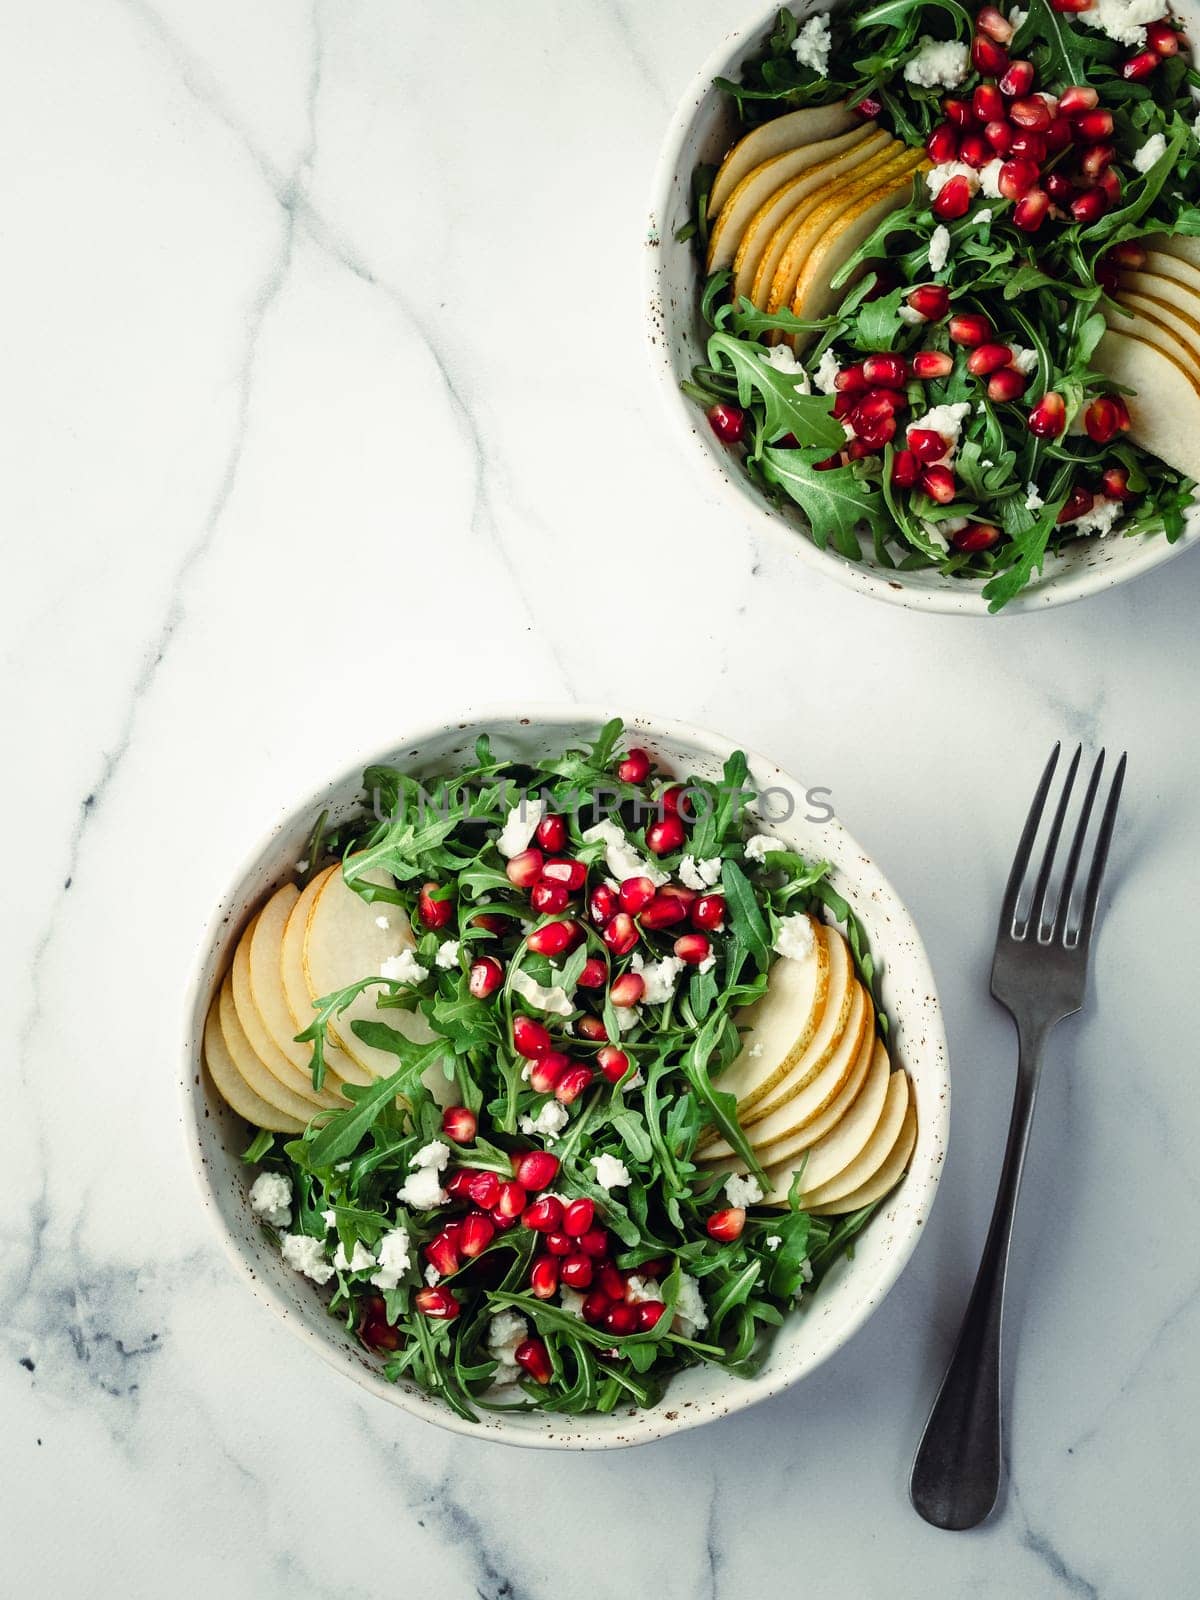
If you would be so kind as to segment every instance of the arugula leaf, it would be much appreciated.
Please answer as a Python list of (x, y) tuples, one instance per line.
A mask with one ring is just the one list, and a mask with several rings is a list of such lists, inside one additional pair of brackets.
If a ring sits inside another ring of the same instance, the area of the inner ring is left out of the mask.
[(755, 390), (764, 402), (764, 439), (773, 440), (792, 434), (800, 444), (823, 447), (827, 451), (845, 440), (840, 422), (832, 417), (832, 397), (803, 393), (798, 388), (799, 377), (779, 370), (764, 360), (765, 352), (726, 333), (715, 333), (708, 340), (709, 361), (716, 367), (724, 360), (737, 375), (739, 394), (743, 404), (748, 404)]
[(850, 560), (861, 559), (861, 547), (857, 531), (861, 524), (874, 529), (884, 521), (886, 510), (880, 485), (859, 475), (852, 467), (845, 466), (819, 471), (815, 469), (822, 453), (818, 450), (776, 449), (767, 447), (763, 452), (763, 471), (768, 480), (783, 489), (805, 512), (815, 543), (822, 549), (831, 544), (838, 553)]

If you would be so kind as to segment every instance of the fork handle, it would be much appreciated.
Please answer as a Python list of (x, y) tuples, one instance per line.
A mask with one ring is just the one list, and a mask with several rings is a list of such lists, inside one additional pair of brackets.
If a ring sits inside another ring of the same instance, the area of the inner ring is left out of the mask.
[(997, 1500), (1001, 1471), (1001, 1338), (1005, 1282), (1013, 1224), (1040, 1073), (1042, 1050), (1048, 1028), (1029, 1029), (1018, 1023), (1020, 1046), (1017, 1084), (1000, 1182), (985, 1246), (954, 1354), (928, 1420), (914, 1462), (910, 1482), (911, 1504), (926, 1521), (945, 1529), (958, 1530), (976, 1526), (988, 1516)]

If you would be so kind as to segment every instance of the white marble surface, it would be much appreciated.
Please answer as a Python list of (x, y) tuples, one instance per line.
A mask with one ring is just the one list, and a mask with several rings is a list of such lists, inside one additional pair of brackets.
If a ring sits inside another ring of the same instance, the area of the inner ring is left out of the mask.
[[(666, 423), (641, 350), (640, 247), (651, 168), (670, 108), (718, 30), (742, 18), (721, 0), (513, 5), (69, 0), (6, 8), (2, 73), (6, 667), (5, 1182), (0, 1217), (0, 1540), (14, 1593), (226, 1596), (737, 1597), (772, 1580), (827, 1596), (1182, 1596), (1196, 1576), (1197, 1106), (1194, 1087), (1196, 614), (1200, 568), (1193, 558), (1076, 609), (990, 624), (907, 614), (814, 581), (772, 540), (751, 541), (706, 499)], [(924, 931), (944, 994), (956, 1078), (951, 1156), (929, 1233), (895, 1293), (846, 1351), (785, 1400), (672, 1442), (608, 1456), (549, 1458), (459, 1440), (362, 1397), (254, 1307), (200, 1216), (178, 1129), (176, 1071), (181, 992), (195, 932), (237, 861), (292, 798), (390, 736), (474, 701), (606, 698), (714, 725), (833, 790), (840, 814), (889, 872)], [(928, 1530), (907, 1507), (905, 1474), (981, 1245), (1014, 1071), (1010, 1025), (985, 996), (990, 934), (999, 887), (1034, 773), (1056, 735), (1129, 747), (1132, 769), (1089, 1011), (1055, 1038), (1020, 1220), (1011, 1322), (1016, 1350), (1008, 1497), (992, 1523), (970, 1536)]]

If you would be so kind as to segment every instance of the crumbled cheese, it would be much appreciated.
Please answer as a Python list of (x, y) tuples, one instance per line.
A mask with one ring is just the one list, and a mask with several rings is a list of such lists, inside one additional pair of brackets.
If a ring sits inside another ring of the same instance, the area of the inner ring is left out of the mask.
[(570, 1016), (574, 1009), (571, 999), (560, 985), (544, 986), (523, 970), (518, 969), (510, 975), (510, 987), (533, 1008), (545, 1012), (565, 1016)]
[(1024, 347), (1015, 342), (1010, 344), (1011, 356), (1010, 365), (1019, 372), (1026, 375), (1030, 375), (1037, 370), (1039, 357), (1036, 350)]
[(595, 1178), (598, 1185), (607, 1191), (621, 1187), (627, 1187), (631, 1181), (631, 1175), (627, 1167), (619, 1158), (606, 1153), (590, 1159), (595, 1172)]
[(777, 1251), (782, 1243), (782, 1237), (777, 1235), (770, 1235), (765, 1238), (764, 1243), (766, 1248), (772, 1252)]
[(297, 861), (294, 869), (297, 874), (303, 874), (309, 870), (310, 862), (306, 859)]
[(820, 392), (827, 395), (836, 392), (836, 379), (840, 370), (840, 362), (831, 347), (824, 352), (813, 374), (813, 383)]
[(1133, 165), (1139, 173), (1146, 174), (1166, 152), (1166, 142), (1163, 133), (1156, 133), (1146, 140), (1133, 156)]
[(782, 918), (773, 948), (777, 954), (789, 959), (804, 960), (813, 952), (815, 942), (811, 919), (805, 913), (795, 913)]
[(439, 1175), (449, 1161), (450, 1154), (449, 1147), (441, 1141), (432, 1141), (417, 1152), (410, 1162), (410, 1167), (414, 1169), (396, 1195), (402, 1202), (420, 1210), (428, 1210), (445, 1203), (447, 1197), (440, 1184)]
[[(640, 1070), (634, 1070), (633, 1075), (626, 1081), (623, 1082), (621, 1086), (624, 1092), (629, 1092), (637, 1088), (644, 1086), (646, 1080)], [(1200, 508), (1195, 508), (1199, 513)]]
[(515, 1361), (515, 1352), (528, 1336), (528, 1325), (524, 1317), (512, 1310), (503, 1310), (490, 1320), (487, 1337), (487, 1351), (489, 1356), (497, 1362), (497, 1369), (492, 1384), (497, 1387), (513, 1383), (520, 1377), (520, 1370)]
[(1080, 516), (1069, 521), (1066, 525), (1072, 528), (1075, 533), (1081, 536), (1093, 535), (1103, 538), (1111, 532), (1115, 523), (1122, 516), (1123, 506), (1119, 500), (1111, 500), (1104, 497), (1097, 497), (1092, 507)]
[(582, 1320), (583, 1314), (583, 1306), (587, 1296), (564, 1285), (560, 1289), (561, 1308), (570, 1315)]
[(359, 1272), (377, 1264), (375, 1255), (359, 1241), (355, 1242), (351, 1256), (347, 1258), (343, 1242), (339, 1241), (333, 1259), (334, 1268), (340, 1271)]
[(981, 207), (973, 213), (969, 220), (971, 224), (981, 226), (989, 222), (993, 215), (993, 210), (989, 207)]
[(284, 1227), (290, 1225), (292, 1219), (291, 1206), (293, 1192), (291, 1180), (283, 1174), (263, 1171), (256, 1179), (249, 1192), (249, 1199), (252, 1210), (271, 1226)]
[(414, 985), (426, 981), (430, 971), (416, 960), (411, 950), (404, 950), (395, 956), (387, 958), (379, 964), (379, 977)]
[(751, 1175), (745, 1177), (734, 1174), (727, 1179), (724, 1190), (727, 1201), (731, 1207), (743, 1208), (760, 1202), (764, 1196), (764, 1192), (757, 1178)]
[(697, 1280), (684, 1272), (680, 1277), (673, 1327), (685, 1337), (690, 1338), (708, 1326), (709, 1315)]
[[(680, 862), (679, 877), (684, 887), (700, 893), (716, 884), (721, 877), (723, 863), (720, 857), (698, 859), (690, 855), (685, 855)], [(775, 348), (787, 348), (782, 346)]]
[(631, 1030), (640, 1020), (640, 1008), (636, 1006), (624, 1007), (614, 1008), (619, 1032), (623, 1033)]
[(321, 1217), (327, 1231), (331, 1230), (336, 1226), (337, 1216), (335, 1208), (329, 1208), (321, 1213)]
[(747, 840), (744, 847), (746, 859), (752, 861), (762, 861), (768, 852), (785, 850), (786, 846), (783, 842), (773, 836), (762, 834), (756, 834)]
[(922, 528), (926, 536), (931, 543), (944, 552), (949, 552), (949, 543), (942, 529), (935, 523), (926, 519), (920, 519)]
[(521, 1132), (530, 1137), (541, 1136), (552, 1138), (562, 1131), (569, 1121), (569, 1113), (566, 1107), (553, 1099), (548, 1099), (534, 1117), (522, 1116), (519, 1123)]
[(323, 1242), (319, 1239), (308, 1235), (286, 1234), (281, 1237), (281, 1251), (284, 1262), (295, 1270), (302, 1273), (319, 1285), (325, 1285), (334, 1275), (334, 1266), (325, 1259)]
[(510, 810), (496, 842), (499, 853), (510, 859), (528, 848), (545, 811), (545, 802), (539, 797), (524, 797), (519, 805)]
[(984, 196), (991, 199), (1003, 199), (999, 186), (999, 176), (1004, 163), (1000, 158), (994, 158), (983, 166), (979, 171), (979, 187)]
[(385, 1233), (380, 1240), (377, 1258), (377, 1270), (369, 1280), (374, 1286), (386, 1291), (397, 1287), (401, 1277), (411, 1266), (409, 1235), (404, 1227), (398, 1227)]
[(647, 1004), (659, 1004), (671, 999), (685, 964), (680, 958), (669, 956), (655, 962), (645, 962), (639, 952), (635, 951), (632, 957), (632, 969), (642, 977), (644, 985), (643, 1001)]
[(831, 45), (830, 20), (828, 14), (819, 14), (805, 22), (792, 42), (791, 49), (798, 64), (809, 66), (818, 77), (823, 78), (827, 75)]
[(935, 274), (943, 270), (947, 262), (951, 241), (949, 230), (940, 223), (933, 231), (930, 240), (928, 254), (928, 263), (931, 271)]
[(898, 314), (901, 321), (909, 326), (925, 323), (928, 319), (914, 308), (903, 302), (898, 308)]
[(954, 88), (963, 82), (969, 70), (969, 51), (966, 45), (957, 41), (938, 41), (929, 36), (922, 36), (915, 52), (905, 65), (903, 74), (906, 81), (916, 86)]
[(450, 1157), (449, 1145), (439, 1140), (434, 1140), (423, 1146), (410, 1160), (409, 1166), (416, 1169), (432, 1169), (439, 1172), (448, 1164)]
[(424, 1275), (425, 1283), (430, 1287), (435, 1287), (441, 1280), (442, 1274), (431, 1262), (425, 1266)]
[(1146, 38), (1145, 24), (1158, 20), (1165, 12), (1164, 0), (1094, 0), (1093, 6), (1078, 15), (1079, 22), (1102, 32), (1119, 43), (1129, 46), (1143, 46)]
[(1026, 486), (1026, 497), (1024, 503), (1026, 509), (1032, 512), (1042, 508), (1044, 503), (1036, 484), (1031, 481)]
[(967, 180), (970, 193), (974, 195), (981, 186), (980, 172), (964, 163), (957, 161), (949, 161), (936, 166), (925, 173), (925, 179), (931, 196), (936, 197), (944, 186), (951, 178), (962, 176)]
[(625, 1282), (625, 1299), (631, 1303), (663, 1302), (663, 1295), (659, 1283), (652, 1278), (632, 1272)]
[(935, 406), (913, 421), (910, 426), (918, 429), (935, 431), (947, 442), (947, 450), (938, 460), (938, 464), (948, 464), (953, 458), (964, 421), (973, 409), (969, 401)]
[(749, 1059), (758, 1059), (763, 1055), (764, 1047), (760, 1040), (752, 1046), (748, 1052)]
[(390, 929), (390, 922), (388, 916), (380, 915), (375, 918), (375, 926), (380, 929), (386, 931)]
[(811, 393), (811, 387), (808, 375), (788, 344), (780, 344), (760, 352), (760, 358), (767, 365), (783, 374), (796, 377), (797, 381), (793, 386), (797, 392), (807, 395)]
[(643, 858), (632, 848), (621, 828), (609, 819), (605, 819), (583, 832), (582, 838), (585, 842), (602, 841), (605, 845), (605, 858), (608, 869), (619, 882), (632, 877), (648, 877), (656, 887), (668, 881), (668, 875)]
[(705, 974), (712, 970), (716, 964), (716, 957), (712, 950), (698, 965), (697, 971), (701, 974)]
[(1013, 7), (1008, 14), (1008, 20), (1015, 33), (1024, 23), (1027, 20), (1028, 12), (1018, 7)]
[(458, 965), (460, 944), (458, 940), (448, 939), (439, 946), (435, 959), (436, 965), (440, 970), (449, 970)]

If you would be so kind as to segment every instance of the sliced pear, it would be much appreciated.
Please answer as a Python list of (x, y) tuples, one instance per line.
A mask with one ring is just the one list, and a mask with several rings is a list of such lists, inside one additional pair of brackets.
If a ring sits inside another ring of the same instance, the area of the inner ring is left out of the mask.
[(1200, 237), (1180, 234), (1147, 236), (1142, 242), (1148, 249), (1173, 256), (1186, 262), (1200, 271)]
[[(336, 864), (325, 869), (311, 879), (293, 906), (282, 939), (280, 953), (281, 977), (290, 1015), (295, 1025), (293, 1032), (302, 1032), (313, 1021), (314, 1005), (304, 976), (303, 945), (309, 911), (328, 876), (339, 869)], [(327, 1034), (325, 1052), (327, 1066), (340, 1080), (366, 1086), (373, 1082), (375, 1075), (347, 1056)]]
[(297, 1067), (308, 1074), (312, 1046), (296, 1043), (294, 1035), (297, 1031), (283, 988), (281, 953), (282, 939), (290, 912), (300, 897), (298, 888), (289, 882), (276, 891), (264, 905), (245, 941), (249, 947), (249, 981), (252, 1001), (276, 1047)]
[(878, 1122), (856, 1157), (840, 1171), (819, 1185), (813, 1183), (801, 1195), (800, 1204), (805, 1209), (839, 1200), (860, 1187), (875, 1174), (886, 1159), (900, 1134), (909, 1097), (908, 1078), (902, 1069), (890, 1074), (883, 1108)]
[(1119, 313), (1108, 313), (1109, 325), (1113, 331), (1139, 339), (1161, 351), (1167, 358), (1180, 366), (1192, 387), (1200, 398), (1200, 381), (1193, 377), (1187, 369), (1187, 364), (1190, 360), (1189, 349), (1165, 322), (1156, 317), (1146, 315), (1131, 308), (1128, 317)]
[(1189, 258), (1163, 251), (1149, 250), (1147, 254), (1145, 264), (1141, 271), (1172, 279), (1186, 287), (1195, 295), (1200, 297), (1200, 265), (1195, 265)]
[(239, 1074), (221, 1033), (219, 1019), (219, 997), (214, 997), (206, 1019), (204, 1034), (204, 1061), (210, 1077), (219, 1094), (235, 1113), (254, 1125), (278, 1132), (301, 1133), (307, 1123), (280, 1110), (257, 1094)]
[(737, 185), (753, 168), (789, 150), (835, 137), (854, 127), (857, 120), (855, 113), (842, 101), (825, 107), (805, 108), (762, 123), (737, 142), (725, 156), (714, 179), (708, 202), (709, 217), (716, 216), (725, 205)]
[(865, 988), (856, 980), (853, 986), (850, 1009), (844, 1028), (825, 1060), (820, 1062), (815, 1072), (807, 1075), (805, 1062), (801, 1062), (782, 1080), (766, 1099), (740, 1116), (743, 1123), (750, 1125), (750, 1137), (756, 1145), (793, 1133), (826, 1108), (845, 1084), (874, 1028), (874, 1006)]
[(817, 1205), (810, 1205), (807, 1209), (815, 1215), (830, 1215), (849, 1214), (875, 1202), (889, 1193), (901, 1179), (910, 1161), (917, 1137), (917, 1119), (915, 1102), (910, 1095), (900, 1132), (891, 1152), (872, 1177), (859, 1188), (835, 1201)]
[(261, 916), (260, 911), (246, 928), (235, 951), (231, 972), (232, 990), (239, 1022), (251, 1046), (273, 1077), (290, 1090), (308, 1100), (315, 1106), (332, 1107), (346, 1104), (335, 1087), (314, 1091), (309, 1072), (293, 1063), (275, 1044), (254, 1001), (250, 981), (250, 945)]
[[(816, 1138), (811, 1130), (826, 1121), (824, 1116), (799, 1128), (793, 1135), (755, 1151), (764, 1165), (774, 1167), (785, 1161), (795, 1164), (795, 1158), (805, 1150), (809, 1151), (804, 1180), (814, 1187), (841, 1170), (841, 1166), (833, 1167), (828, 1164), (841, 1150), (852, 1149), (841, 1165), (846, 1165), (855, 1157), (877, 1125), (882, 1112), (890, 1075), (890, 1063), (886, 1048), (873, 1030), (865, 1042), (859, 1058), (868, 1064), (861, 1091), (848, 1106), (839, 1095), (842, 1110), (836, 1123), (822, 1126)], [(810, 1168), (815, 1160), (818, 1176), (810, 1178)]]
[(242, 1028), (235, 1003), (231, 976), (227, 974), (220, 991), (218, 1014), (222, 1039), (239, 1075), (260, 1098), (290, 1116), (307, 1123), (322, 1107), (286, 1086), (271, 1074), (253, 1049)]
[[(1189, 292), (1171, 280), (1142, 276), (1137, 282), (1146, 286), (1145, 291), (1121, 288), (1118, 302), (1140, 317), (1163, 326), (1178, 341), (1189, 362), (1200, 363), (1200, 322), (1194, 321), (1187, 309), (1180, 309), (1171, 296), (1174, 289), (1186, 307), (1200, 315), (1200, 301), (1193, 298)], [(1118, 331), (1126, 331), (1124, 319), (1112, 315), (1111, 324)], [(1167, 291), (1163, 299), (1154, 298), (1154, 288), (1161, 286)], [(1131, 321), (1128, 331), (1137, 332)]]
[(1102, 338), (1091, 361), (1094, 368), (1135, 393), (1125, 397), (1131, 420), (1131, 435), (1138, 443), (1187, 476), (1200, 480), (1200, 395), (1182, 364), (1170, 351), (1142, 337), (1140, 328), (1128, 334), (1110, 328)]

